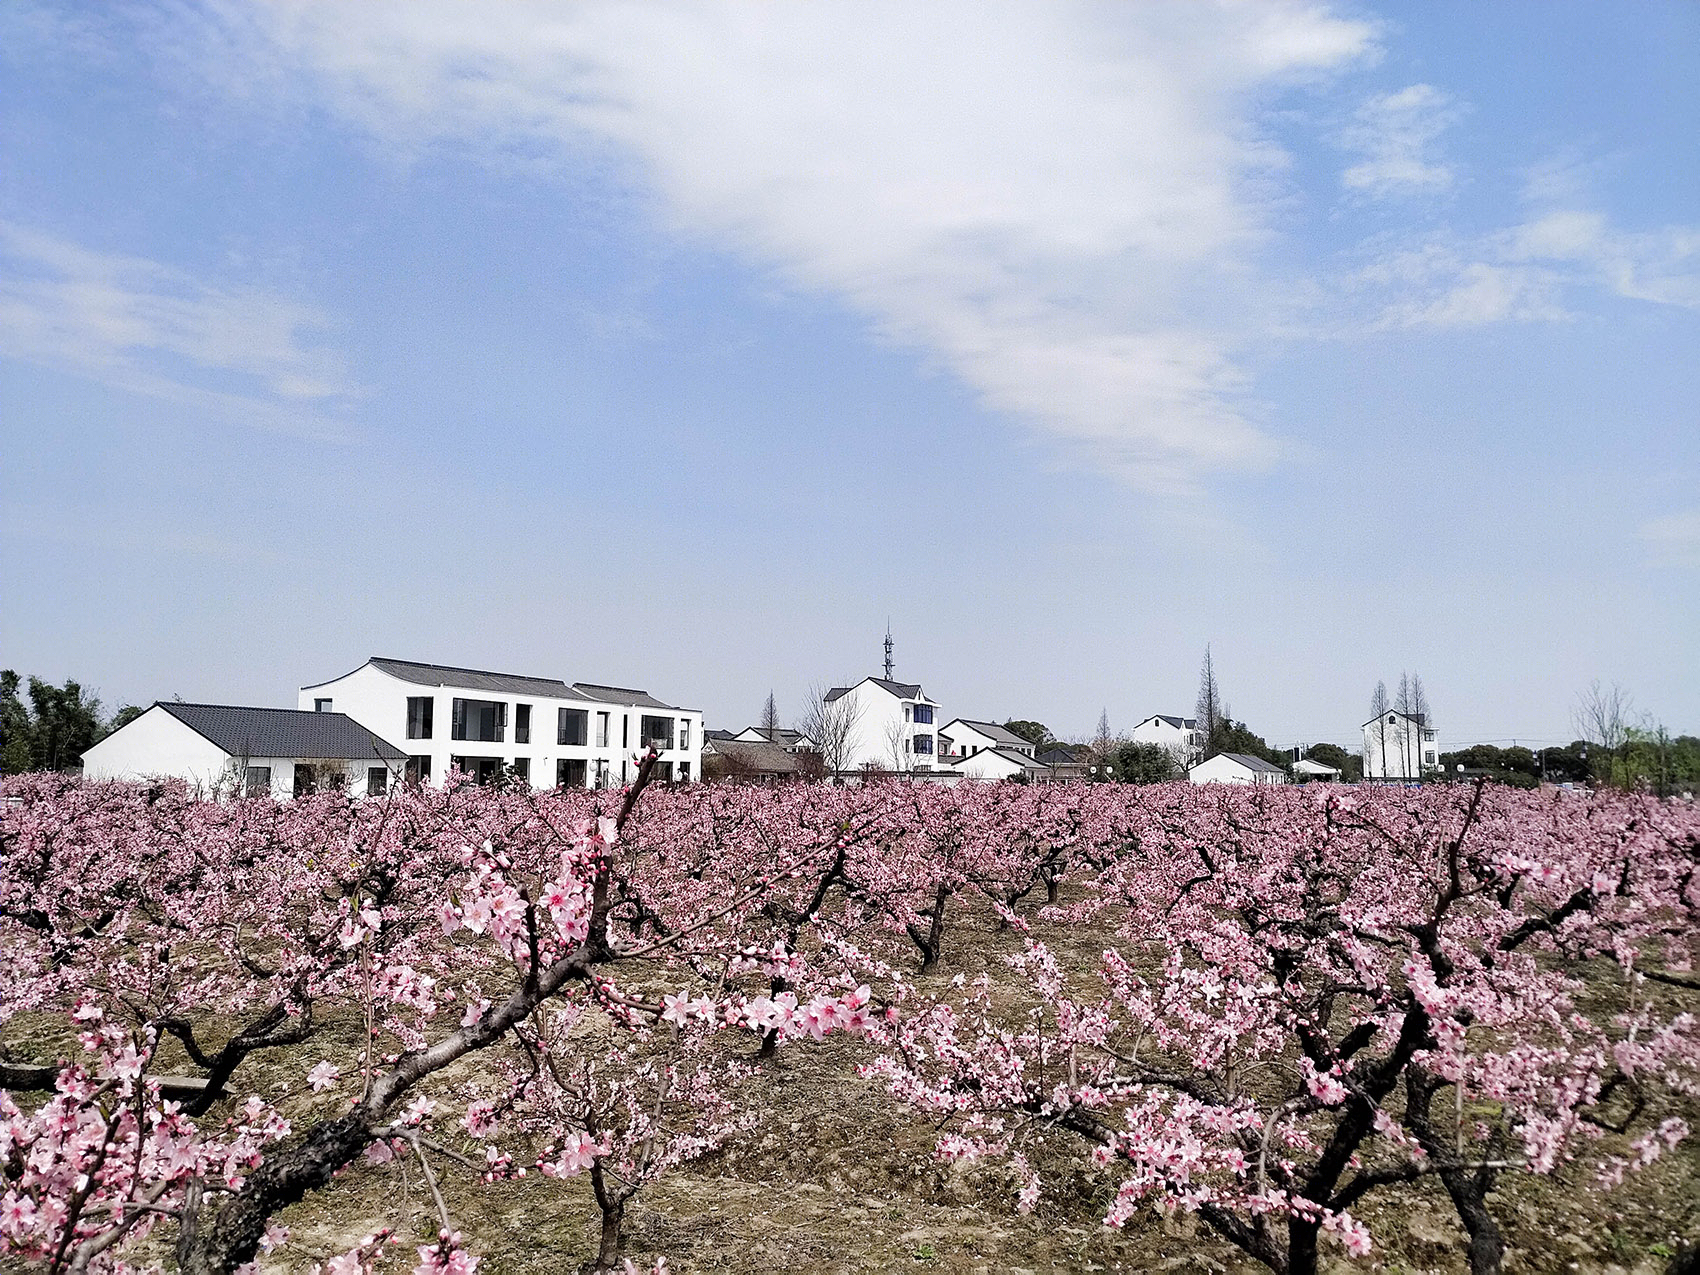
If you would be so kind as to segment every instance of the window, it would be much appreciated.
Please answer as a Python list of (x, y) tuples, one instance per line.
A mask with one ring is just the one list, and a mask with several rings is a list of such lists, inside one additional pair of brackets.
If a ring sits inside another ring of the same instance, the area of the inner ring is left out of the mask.
[(528, 704), (516, 704), (515, 709), (515, 726), (514, 743), (519, 744), (530, 744), (531, 715), (532, 706)]
[(370, 767), (368, 771), (366, 790), (367, 796), (378, 796), (386, 793), (389, 773), (386, 767)]
[(269, 795), (271, 791), (272, 769), (268, 766), (247, 766), (244, 773), (244, 787), (245, 795), (252, 797)]
[(502, 702), (454, 698), (452, 705), (451, 739), (485, 742), (504, 742), (508, 706)]
[(434, 697), (407, 697), (407, 739), (431, 739), (433, 727)]
[[(556, 785), (562, 788), (582, 788), (586, 786), (587, 761), (583, 759), (562, 759), (557, 762)], [(599, 763), (599, 779), (605, 769), (605, 763)]]
[(678, 779), (682, 782), (688, 782), (690, 779), (691, 764), (687, 761), (683, 761), (678, 764), (677, 770), (678, 772)]
[(293, 796), (298, 797), (311, 794), (316, 786), (313, 766), (305, 763), (295, 763), (293, 777)]
[(529, 769), (530, 759), (526, 757), (515, 757), (511, 769), (514, 778), (526, 782), (529, 786), (530, 776)]
[(611, 779), (609, 762), (605, 759), (600, 759), (596, 761), (595, 786), (599, 789), (604, 789), (610, 786)]
[(913, 720), (918, 724), (932, 724), (934, 720), (932, 706), (918, 705), (914, 707)]
[(597, 716), (596, 739), (596, 746), (600, 748), (608, 748), (610, 741), (610, 712), (599, 712)]
[(560, 708), (558, 712), (558, 745), (569, 746), (585, 746), (587, 737), (588, 711), (579, 709)]
[(906, 722), (911, 720), (913, 711), (912, 706), (906, 703), (903, 707), (904, 719)]
[(408, 782), (417, 784), (428, 781), (431, 776), (431, 755), (411, 755), (407, 761), (405, 776)]
[(673, 763), (665, 761), (658, 761), (655, 766), (654, 775), (659, 782), (673, 782)]
[(687, 721), (681, 721), (679, 725), (679, 734), (677, 747), (681, 750), (688, 750), (690, 746), (690, 723)]
[(674, 718), (643, 715), (640, 722), (641, 744), (646, 749), (653, 748), (657, 751), (665, 751), (673, 748)]
[(918, 754), (929, 756), (933, 754), (933, 737), (928, 734), (917, 734), (914, 738), (914, 744), (913, 751)]
[(1424, 755), (1424, 761), (1425, 765), (1432, 766), (1436, 764), (1436, 753), (1432, 750), (1425, 750)]
[(502, 773), (502, 759), (498, 757), (486, 757), (457, 755), (450, 758), (451, 767), (463, 771), (480, 784), (491, 783)]
[(330, 698), (316, 698), (314, 701), (314, 711), (321, 713), (333, 711), (333, 700)]
[(630, 744), (629, 734), (630, 736), (630, 718), (629, 714), (622, 715), (622, 748), (629, 748)]

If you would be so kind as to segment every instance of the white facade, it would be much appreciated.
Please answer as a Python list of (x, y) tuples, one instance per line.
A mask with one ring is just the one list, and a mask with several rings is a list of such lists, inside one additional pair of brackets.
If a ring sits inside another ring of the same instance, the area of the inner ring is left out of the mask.
[(1285, 784), (1289, 782), (1286, 772), (1262, 759), (1239, 754), (1222, 753), (1194, 765), (1187, 772), (1188, 780), (1194, 784), (1217, 783), (1260, 786)]
[(1435, 730), (1423, 720), (1395, 710), (1391, 710), (1363, 724), (1364, 776), (1366, 780), (1404, 782), (1420, 780), (1426, 772), (1438, 769), (1438, 747)]
[(400, 764), (378, 758), (337, 759), (269, 756), (239, 756), (229, 752), (170, 713), (165, 706), (157, 704), (89, 748), (83, 755), (83, 777), (92, 780), (135, 781), (178, 778), (206, 797), (269, 795), (284, 800), (296, 794), (298, 765), (311, 769), (313, 786), (334, 786), (355, 797), (386, 791), (400, 776)]
[(1302, 759), (1295, 762), (1292, 768), (1295, 775), (1322, 781), (1338, 781), (1341, 777), (1341, 770), (1311, 759)]
[(752, 726), (730, 736), (733, 741), (747, 743), (770, 743), (791, 753), (817, 751), (817, 745), (800, 732), (781, 727), (770, 731), (760, 727)]
[(849, 771), (870, 767), (891, 771), (932, 771), (940, 765), (936, 725), (943, 720), (938, 705), (927, 697), (920, 686), (870, 677), (849, 688), (832, 688), (826, 699), (851, 718), (843, 769)]
[(1141, 722), (1129, 732), (1131, 742), (1158, 745), (1168, 750), (1175, 758), (1178, 767), (1185, 768), (1194, 764), (1201, 758), (1207, 742), (1194, 719), (1165, 715), (1154, 715)]
[(1036, 761), (1029, 753), (998, 747), (993, 747), (958, 756), (951, 764), (951, 769), (967, 779), (982, 781), (995, 781), (1024, 778), (1036, 781), (1044, 781), (1053, 778), (1050, 767)]
[(993, 749), (1003, 749), (1032, 758), (1036, 751), (1034, 744), (995, 723), (956, 718), (941, 729), (941, 755), (968, 757)]
[(408, 772), (437, 783), (454, 767), (482, 777), (503, 769), (522, 771), (533, 787), (620, 787), (635, 779), (642, 756), (652, 742), (658, 751), (658, 780), (694, 781), (701, 778), (702, 713), (668, 706), (643, 691), (375, 658), (344, 676), (299, 690), (299, 707), (343, 712), (409, 754)]

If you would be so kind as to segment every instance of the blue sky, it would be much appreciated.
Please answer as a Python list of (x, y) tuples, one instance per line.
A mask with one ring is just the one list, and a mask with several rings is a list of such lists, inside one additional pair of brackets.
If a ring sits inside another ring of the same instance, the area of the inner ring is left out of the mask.
[(791, 718), (811, 685), (874, 673), (888, 616), (899, 668), (955, 713), (1041, 718), (1064, 736), (1189, 708), (1207, 641), (1233, 711), (1275, 742), (1351, 739), (1376, 679), (1420, 671), (1447, 741), (1568, 739), (1575, 694), (1598, 677), (1677, 730), (1700, 731), (1700, 87), (1700, 10), (1690, 4), (1304, 5), (487, 6), (330, 3), (8, 6), (0, 25), (0, 425), (5, 467), (0, 661), (56, 679), (76, 675), (113, 703), (171, 697), (273, 704), (376, 653), (645, 686), (734, 726), (753, 718), (770, 687)]

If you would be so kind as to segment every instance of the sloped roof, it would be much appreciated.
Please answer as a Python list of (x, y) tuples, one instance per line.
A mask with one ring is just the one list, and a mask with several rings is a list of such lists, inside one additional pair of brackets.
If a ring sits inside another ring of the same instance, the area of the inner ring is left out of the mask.
[(1188, 719), (1177, 716), (1162, 714), (1157, 714), (1145, 720), (1150, 721), (1154, 720), (1161, 721), (1176, 729), (1183, 730), (1195, 730), (1197, 725), (1196, 719)]
[(644, 690), (575, 682), (569, 690), (573, 693), (568, 697), (575, 697), (624, 706), (657, 708), (673, 711), (683, 711), (663, 702)]
[(980, 753), (953, 759), (949, 764), (959, 767), (970, 761), (990, 755), (994, 755), (1016, 764), (1027, 770), (1044, 770), (1050, 767), (1025, 754), (1005, 747), (986, 748)]
[(537, 695), (558, 698), (573, 698), (571, 688), (561, 679), (526, 676), (378, 657), (372, 657), (369, 663), (400, 679), (422, 685), (456, 687), (513, 694)]
[[(776, 728), (767, 728), (752, 726), (737, 734), (743, 734), (753, 732), (761, 736), (764, 741), (786, 747), (791, 747), (801, 743), (811, 742), (798, 730), (780, 727)], [(743, 741), (747, 742), (762, 742), (760, 741)]]
[(1298, 771), (1313, 774), (1342, 774), (1341, 769), (1309, 758), (1305, 758), (1295, 762), (1293, 768)]
[[(925, 698), (920, 684), (907, 684), (876, 677), (869, 677), (861, 680), (878, 686), (899, 699), (920, 699)], [(825, 701), (831, 702), (848, 693), (855, 687), (835, 687), (826, 692)]]
[(1049, 766), (1081, 764), (1083, 757), (1076, 754), (1087, 754), (1090, 750), (1067, 745), (1058, 745), (1038, 754), (1037, 760)]
[(715, 739), (712, 745), (712, 754), (724, 757), (735, 765), (755, 773), (792, 774), (799, 770), (801, 763), (797, 755), (774, 743), (766, 742)]
[(1033, 746), (1030, 741), (995, 723), (962, 718), (956, 718), (951, 724), (959, 722), (996, 741), (1000, 746), (1005, 745), (1020, 748)]
[[(1387, 709), (1386, 715), (1405, 718), (1419, 727), (1428, 728), (1429, 724), (1424, 714), (1410, 714), (1397, 709)], [(1362, 723), (1362, 727), (1373, 725), (1380, 721), (1382, 715), (1379, 714)]]
[[(1236, 762), (1250, 770), (1267, 773), (1286, 773), (1282, 768), (1263, 759), (1251, 755), (1230, 753), (1220, 753), (1216, 757), (1224, 757)], [(1215, 759), (1207, 757), (1206, 762)]]
[(704, 731), (704, 740), (715, 741), (733, 740), (735, 736), (733, 732), (722, 729), (708, 729)]
[(408, 754), (378, 737), (344, 713), (171, 702), (158, 702), (159, 707), (233, 757), (263, 757), (340, 760), (369, 759), (403, 762)]

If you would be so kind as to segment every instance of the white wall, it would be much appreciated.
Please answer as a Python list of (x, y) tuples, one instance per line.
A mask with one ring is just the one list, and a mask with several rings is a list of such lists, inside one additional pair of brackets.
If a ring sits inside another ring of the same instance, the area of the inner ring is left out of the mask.
[(1402, 781), (1413, 781), (1421, 778), (1424, 771), (1438, 768), (1438, 747), (1435, 730), (1424, 727), (1398, 713), (1388, 713), (1364, 726), (1364, 774), (1366, 779)]
[[(928, 699), (901, 699), (870, 680), (864, 680), (845, 694), (857, 716), (849, 736), (844, 769), (855, 770), (870, 765), (889, 770), (932, 769), (939, 767), (938, 732), (945, 720), (938, 706)], [(933, 752), (926, 754), (914, 752), (914, 741), (917, 734), (930, 737)], [(913, 720), (916, 707), (931, 711), (932, 723), (917, 723)]]
[(1019, 764), (995, 752), (983, 750), (951, 765), (951, 769), (969, 779), (985, 781), (994, 781), (1014, 778), (1027, 772)]
[(84, 777), (95, 780), (136, 780), (158, 778), (178, 778), (210, 794), (227, 778), (229, 757), (223, 750), (157, 705), (94, 745), (82, 755)]
[(1134, 727), (1128, 736), (1132, 742), (1156, 744), (1169, 750), (1175, 758), (1178, 765), (1184, 768), (1194, 763), (1201, 756), (1205, 742), (1200, 732), (1176, 727), (1158, 717), (1152, 717)]
[[(450, 768), (450, 757), (495, 757), (510, 766), (516, 758), (527, 758), (533, 787), (554, 787), (558, 760), (585, 760), (586, 783), (595, 786), (599, 761), (605, 765), (610, 785), (619, 786), (636, 777), (643, 715), (674, 718), (673, 748), (660, 753), (660, 761), (688, 765), (692, 781), (701, 779), (702, 718), (700, 712), (623, 706), (590, 700), (424, 685), (400, 679), (369, 663), (349, 674), (326, 684), (301, 688), (297, 706), (311, 710), (319, 699), (330, 699), (332, 710), (344, 713), (411, 756), (429, 756), (431, 781), (439, 784)], [(452, 740), (453, 700), (459, 698), (496, 701), (507, 705), (507, 722), (502, 742)], [(558, 709), (565, 707), (587, 712), (586, 744), (581, 746), (557, 744)], [(407, 738), (407, 701), (411, 696), (433, 699), (432, 736), (428, 739)], [(517, 705), (531, 705), (530, 743), (515, 743)], [(608, 713), (609, 743), (597, 746), (597, 724), (601, 713)], [(687, 734), (687, 746), (680, 749), (681, 730)]]
[(1273, 785), (1288, 782), (1284, 773), (1252, 770), (1233, 760), (1225, 754), (1219, 754), (1190, 768), (1188, 772), (1188, 780), (1194, 784), (1219, 783), (1249, 785)]
[(1031, 757), (1036, 751), (1033, 745), (1024, 741), (1017, 743), (1005, 743), (986, 734), (962, 719), (953, 719), (944, 729), (944, 733), (950, 737), (953, 747), (959, 752), (971, 755), (991, 748), (1004, 747)]

